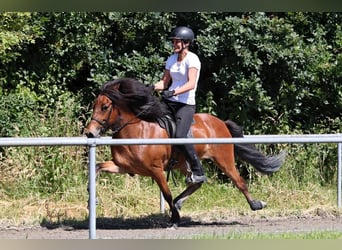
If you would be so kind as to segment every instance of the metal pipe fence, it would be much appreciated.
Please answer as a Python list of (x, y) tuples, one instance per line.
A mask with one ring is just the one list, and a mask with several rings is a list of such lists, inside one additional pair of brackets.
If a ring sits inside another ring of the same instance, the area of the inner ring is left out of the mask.
[[(93, 139), (89, 139), (85, 137), (49, 137), (27, 138), (0, 138), (0, 147), (40, 146), (88, 146), (89, 150), (89, 220), (89, 239), (96, 239), (96, 146), (109, 145), (113, 146), (118, 145), (154, 145), (177, 144), (234, 144), (238, 143), (242, 144), (246, 143), (259, 144), (265, 144), (312, 143), (338, 143), (338, 157), (337, 200), (337, 204), (338, 208), (341, 208), (342, 159), (342, 134), (312, 134), (310, 135), (254, 135), (246, 136), (243, 138), (199, 138), (169, 139), (118, 139), (114, 140), (110, 137), (106, 137)], [(161, 201), (161, 207), (164, 206)]]

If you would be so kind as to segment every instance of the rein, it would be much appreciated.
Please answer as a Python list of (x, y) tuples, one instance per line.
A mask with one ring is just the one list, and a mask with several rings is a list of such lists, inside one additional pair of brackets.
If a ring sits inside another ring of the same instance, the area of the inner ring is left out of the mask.
[[(142, 110), (132, 118), (121, 125), (115, 128), (115, 124), (120, 124), (121, 117), (120, 108), (118, 111), (119, 114), (111, 129), (112, 129), (112, 134), (113, 136), (116, 134), (125, 127), (130, 124), (131, 124), (135, 123), (133, 121), (146, 112), (153, 104), (151, 103), (147, 104), (143, 110)], [(103, 128), (103, 130), (107, 130), (109, 127), (108, 125), (110, 117), (112, 113), (114, 105), (112, 100), (111, 107), (111, 108), (106, 120), (105, 121), (101, 121), (98, 119), (94, 117), (91, 118), (91, 120), (93, 120), (100, 124)], [(108, 95), (107, 97), (110, 99)]]
[[(150, 103), (145, 104), (143, 109), (139, 112), (132, 118), (120, 125), (121, 117), (121, 113), (119, 108), (118, 111), (118, 116), (111, 127), (112, 132), (112, 136), (113, 136), (123, 129), (125, 127), (130, 124), (133, 124), (136, 119), (137, 119), (151, 108), (154, 104), (153, 102), (148, 102)], [(112, 101), (111, 105), (110, 106), (110, 111), (107, 116), (106, 120), (102, 121), (94, 117), (90, 118), (100, 124), (103, 128), (104, 132), (105, 131), (109, 128), (109, 121), (112, 114), (112, 112), (114, 108), (114, 102), (112, 98), (109, 93), (103, 92), (100, 94), (104, 95)]]
[[(130, 124), (131, 124), (135, 123), (131, 121), (133, 121), (146, 112), (152, 105), (153, 104), (149, 104), (146, 108), (142, 110), (132, 118), (123, 124), (118, 127), (114, 129), (111, 130), (113, 130), (112, 133), (113, 137), (116, 134), (125, 127)], [(119, 115), (117, 120), (119, 121), (121, 120), (121, 116), (120, 111), (119, 109)]]

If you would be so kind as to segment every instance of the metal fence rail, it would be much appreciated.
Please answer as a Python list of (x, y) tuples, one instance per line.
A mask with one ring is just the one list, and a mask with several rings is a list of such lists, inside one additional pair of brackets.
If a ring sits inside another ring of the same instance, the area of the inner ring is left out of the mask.
[(89, 239), (95, 239), (96, 237), (96, 161), (96, 147), (102, 145), (148, 145), (179, 144), (219, 144), (250, 143), (254, 144), (297, 143), (338, 143), (338, 169), (337, 192), (337, 204), (338, 208), (341, 208), (341, 204), (342, 160), (342, 134), (312, 134), (310, 135), (262, 135), (258, 136), (254, 135), (246, 136), (243, 138), (212, 138), (166, 139), (118, 139), (114, 140), (109, 137), (90, 139), (83, 137), (49, 137), (27, 138), (0, 138), (0, 147), (19, 146), (89, 146)]

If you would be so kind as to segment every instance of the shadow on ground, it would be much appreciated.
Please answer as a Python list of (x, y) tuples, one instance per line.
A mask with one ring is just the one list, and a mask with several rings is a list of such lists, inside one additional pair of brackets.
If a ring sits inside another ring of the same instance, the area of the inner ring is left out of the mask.
[[(157, 229), (168, 228), (172, 225), (169, 222), (170, 219), (169, 216), (162, 214), (153, 214), (151, 215), (133, 218), (108, 218), (100, 217), (96, 219), (96, 229), (111, 230), (150, 229)], [(44, 218), (40, 225), (48, 229), (64, 228), (71, 231), (76, 230), (89, 229), (89, 220), (64, 220), (57, 222), (51, 222)], [(192, 220), (190, 217), (182, 217), (179, 227), (211, 226), (215, 226), (217, 227), (221, 226), (244, 225), (243, 223), (237, 221), (215, 222), (205, 222)]]

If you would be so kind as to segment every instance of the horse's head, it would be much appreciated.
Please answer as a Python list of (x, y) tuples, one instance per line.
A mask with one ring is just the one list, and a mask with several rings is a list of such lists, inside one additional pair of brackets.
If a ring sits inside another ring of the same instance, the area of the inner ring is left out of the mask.
[[(102, 87), (100, 94), (94, 102), (93, 113), (91, 120), (85, 130), (85, 134), (88, 138), (99, 137), (104, 132), (111, 128), (116, 133), (121, 129), (127, 125), (133, 120), (139, 119), (151, 122), (156, 122), (159, 117), (163, 116), (166, 111), (163, 109), (157, 97), (151, 94), (151, 88), (136, 80), (131, 78), (123, 78), (105, 83)], [(126, 121), (121, 121), (125, 119), (122, 117), (125, 116)]]
[(115, 107), (115, 105), (110, 98), (105, 95), (100, 94), (96, 99), (93, 106), (93, 114), (91, 120), (88, 124), (84, 132), (85, 135), (89, 138), (99, 137), (99, 136), (110, 128), (114, 125), (117, 119), (118, 115), (118, 111)]

